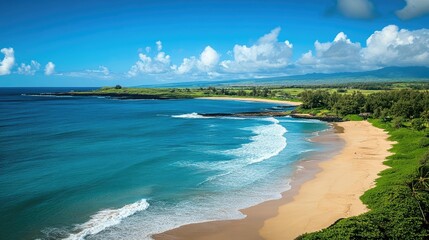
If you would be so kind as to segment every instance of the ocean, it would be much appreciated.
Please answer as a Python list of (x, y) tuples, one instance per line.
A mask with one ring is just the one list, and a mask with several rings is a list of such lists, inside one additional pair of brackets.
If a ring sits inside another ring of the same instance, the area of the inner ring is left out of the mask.
[(0, 88), (0, 239), (150, 239), (150, 235), (171, 229), (185, 224), (215, 220), (244, 218), (239, 210), (272, 199), (279, 198), (281, 193), (288, 190), (290, 178), (299, 166), (299, 161), (317, 152), (329, 151), (328, 146), (309, 140), (326, 129), (330, 126), (321, 121), (296, 119), (286, 117), (240, 118), (227, 117), (211, 118), (203, 117), (197, 113), (224, 113), (261, 111), (276, 108), (276, 104), (235, 101), (219, 101), (198, 99), (178, 100), (123, 100), (95, 97), (72, 97), (34, 96), (33, 93), (78, 90), (78, 88)]

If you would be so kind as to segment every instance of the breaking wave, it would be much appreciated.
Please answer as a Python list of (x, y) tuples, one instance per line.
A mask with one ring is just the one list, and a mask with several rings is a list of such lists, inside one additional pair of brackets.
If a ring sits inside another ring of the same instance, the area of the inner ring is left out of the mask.
[(118, 224), (124, 219), (138, 212), (146, 209), (149, 207), (149, 203), (144, 199), (143, 199), (134, 203), (126, 205), (124, 207), (117, 209), (108, 209), (102, 210), (95, 214), (91, 216), (90, 220), (82, 224), (77, 225), (72, 233), (65, 239), (68, 240), (83, 240), (87, 236), (96, 234), (108, 228)]

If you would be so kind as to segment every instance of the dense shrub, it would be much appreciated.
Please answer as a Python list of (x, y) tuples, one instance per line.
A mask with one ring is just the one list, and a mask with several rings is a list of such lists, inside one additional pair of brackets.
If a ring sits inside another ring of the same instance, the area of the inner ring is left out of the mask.
[(429, 120), (429, 91), (405, 90), (396, 90), (373, 93), (366, 96), (360, 92), (354, 92), (351, 94), (340, 94), (336, 92), (332, 93), (326, 90), (308, 90), (298, 94), (302, 102), (302, 109), (323, 108), (336, 113), (341, 116), (345, 116), (351, 114), (370, 113), (376, 118), (381, 118), (387, 121), (396, 117), (400, 117), (406, 120), (409, 119), (415, 119), (415, 126), (421, 130)]

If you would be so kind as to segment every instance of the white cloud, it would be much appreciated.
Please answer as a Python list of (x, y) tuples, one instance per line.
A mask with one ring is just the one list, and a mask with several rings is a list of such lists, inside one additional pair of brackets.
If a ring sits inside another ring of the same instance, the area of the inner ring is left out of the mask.
[(292, 55), (292, 50), (293, 46), (289, 41), (279, 42), (278, 40), (278, 36), (281, 30), (280, 28), (275, 28), (269, 33), (263, 36), (253, 45), (249, 47), (245, 45), (235, 45), (233, 51), (233, 60), (226, 60), (221, 62), (221, 65), (226, 72), (243, 72), (248, 71), (257, 72), (281, 68), (287, 66)]
[(151, 51), (150, 47), (145, 48), (147, 54), (139, 53), (139, 59), (130, 69), (127, 73), (127, 77), (134, 77), (140, 74), (158, 74), (170, 72), (176, 66), (171, 66), (171, 60), (169, 55), (162, 51), (162, 44), (161, 40), (156, 42), (157, 48), (157, 52), (155, 56), (152, 57), (148, 55)]
[(375, 31), (368, 39), (365, 46), (358, 42), (354, 42), (343, 32), (338, 33), (331, 41), (325, 42), (315, 41), (313, 49), (306, 52), (295, 62), (291, 61), (293, 46), (289, 41), (278, 41), (280, 28), (275, 29), (258, 39), (255, 44), (249, 46), (236, 44), (232, 51), (228, 51), (224, 60), (220, 60), (220, 54), (210, 46), (206, 46), (198, 56), (185, 57), (179, 65), (172, 64), (170, 56), (160, 50), (152, 55), (140, 53), (139, 59), (127, 74), (132, 77), (141, 74), (152, 75), (151, 77), (161, 79), (182, 79), (225, 78), (247, 78), (259, 76), (276, 76), (315, 72), (339, 72), (369, 70), (387, 66), (394, 66), (398, 65), (407, 66), (424, 65), (429, 67), (429, 30), (423, 29), (412, 31), (404, 29), (400, 30), (397, 26), (391, 25), (379, 31)]
[(193, 72), (193, 74), (200, 73), (206, 73), (211, 76), (218, 75), (214, 71), (217, 66), (220, 57), (216, 50), (210, 46), (206, 46), (204, 50), (201, 53), (199, 59), (194, 56), (188, 58), (184, 58), (180, 66), (175, 69), (177, 74), (184, 74)]
[(15, 62), (14, 51), (14, 49), (12, 48), (2, 48), (0, 52), (4, 54), (5, 55), (3, 59), (0, 63), (0, 75), (7, 75), (11, 73), (11, 70)]
[(110, 72), (108, 68), (104, 66), (99, 66), (98, 69), (92, 69), (94, 70), (88, 69), (90, 70), (85, 70), (85, 72), (90, 73), (102, 75), (106, 76), (110, 75)]
[(218, 63), (219, 59), (219, 55), (211, 46), (207, 46), (200, 55), (200, 63), (201, 63), (203, 68), (212, 68)]
[(162, 42), (161, 41), (157, 41), (156, 43), (157, 47), (157, 50), (160, 51), (162, 50)]
[(394, 25), (388, 25), (380, 31), (376, 31), (366, 40), (367, 47), (362, 52), (363, 59), (366, 64), (379, 66), (402, 65), (420, 65), (429, 66), (429, 29), (423, 29), (412, 31), (405, 29), (400, 29)]
[(34, 75), (36, 71), (38, 71), (39, 70), (41, 65), (36, 61), (32, 60), (30, 64), (28, 65), (24, 64), (26, 63), (21, 63), (21, 65), (22, 66), (18, 67), (18, 74), (29, 75)]
[(158, 53), (155, 57), (151, 58), (151, 57), (145, 54), (141, 53), (139, 55), (139, 61), (136, 62), (131, 68), (128, 72), (128, 75), (132, 77), (136, 76), (141, 73), (150, 74), (163, 73), (167, 72), (171, 69), (170, 62), (170, 56), (165, 54), (164, 52), (158, 52)]
[(321, 43), (317, 40), (314, 44), (315, 50), (315, 56), (311, 50), (303, 55), (296, 63), (302, 67), (309, 68), (316, 70), (327, 71), (340, 70), (344, 71), (347, 66), (347, 70), (351, 70), (357, 67), (360, 67), (360, 54), (361, 48), (360, 43), (353, 43), (343, 32), (339, 32), (336, 36), (332, 42)]
[(371, 1), (367, 0), (337, 0), (337, 8), (340, 13), (345, 16), (351, 18), (364, 19), (368, 19), (374, 17), (374, 7)]
[(55, 71), (55, 64), (51, 62), (48, 62), (45, 67), (45, 75), (49, 75), (48, 76), (53, 74)]
[(194, 69), (195, 69), (198, 64), (198, 61), (194, 56), (189, 58), (184, 58), (182, 64), (176, 69), (176, 73), (179, 74), (185, 74), (190, 72)]
[(98, 69), (89, 69), (81, 71), (65, 72), (61, 73), (61, 75), (70, 77), (87, 78), (91, 78), (108, 79), (112, 79), (112, 75), (110, 71), (107, 67), (103, 66), (99, 66)]
[(406, 6), (402, 9), (396, 12), (396, 14), (399, 18), (404, 19), (409, 19), (421, 16), (427, 14), (429, 14), (429, 1), (427, 0), (405, 0), (406, 2)]
[(296, 63), (302, 70), (307, 72), (316, 71), (324, 72), (347, 71), (357, 71), (361, 70), (374, 69), (387, 66), (429, 66), (429, 29), (423, 29), (412, 31), (401, 29), (394, 25), (388, 25), (380, 31), (376, 31), (367, 39), (365, 48), (358, 43), (354, 43), (341, 31), (332, 42), (321, 43), (318, 41), (315, 42), (315, 55), (311, 50), (301, 56), (301, 57)]

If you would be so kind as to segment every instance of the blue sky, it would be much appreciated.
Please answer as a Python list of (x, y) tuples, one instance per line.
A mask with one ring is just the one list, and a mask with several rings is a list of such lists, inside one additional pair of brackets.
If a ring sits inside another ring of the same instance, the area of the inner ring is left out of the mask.
[(429, 66), (429, 0), (298, 0), (282, 1), (273, 0), (255, 1), (222, 0), (138, 1), (129, 0), (121, 1), (76, 0), (70, 1), (15, 1), (0, 1), (2, 12), (0, 16), (0, 86), (100, 86), (120, 84), (128, 86), (168, 82), (252, 78), (322, 72), (362, 71), (389, 66)]

